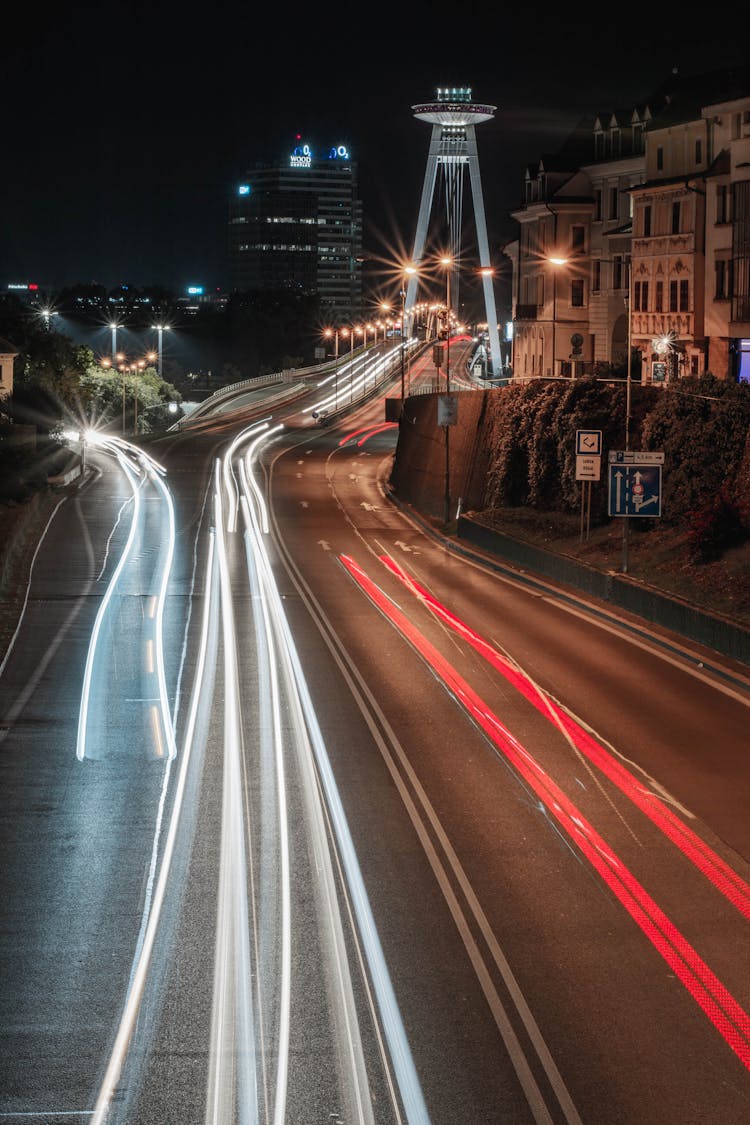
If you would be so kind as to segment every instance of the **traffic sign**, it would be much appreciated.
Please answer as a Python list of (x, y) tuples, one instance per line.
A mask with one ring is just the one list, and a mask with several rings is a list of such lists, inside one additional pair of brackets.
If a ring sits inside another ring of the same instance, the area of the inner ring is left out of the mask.
[(602, 430), (576, 430), (576, 452), (577, 456), (591, 455), (601, 455), (602, 434)]
[(438, 397), (438, 426), (449, 426), (457, 424), (457, 418), (458, 396), (454, 395), (445, 394)]
[(601, 456), (590, 456), (578, 455), (576, 458), (576, 480), (600, 480)]
[(661, 464), (627, 464), (609, 461), (609, 516), (657, 517), (661, 515)]
[(615, 462), (625, 464), (645, 464), (660, 465), (664, 463), (664, 455), (663, 451), (618, 451), (610, 450), (608, 456), (609, 463)]

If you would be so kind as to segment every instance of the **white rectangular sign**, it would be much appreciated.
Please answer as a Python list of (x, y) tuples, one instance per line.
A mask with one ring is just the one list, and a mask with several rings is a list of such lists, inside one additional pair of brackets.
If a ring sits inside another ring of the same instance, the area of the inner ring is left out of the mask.
[(601, 456), (596, 456), (578, 455), (576, 458), (576, 480), (600, 480), (601, 464)]
[(656, 465), (664, 463), (664, 451), (618, 451), (610, 450), (608, 456), (609, 463), (629, 464)]

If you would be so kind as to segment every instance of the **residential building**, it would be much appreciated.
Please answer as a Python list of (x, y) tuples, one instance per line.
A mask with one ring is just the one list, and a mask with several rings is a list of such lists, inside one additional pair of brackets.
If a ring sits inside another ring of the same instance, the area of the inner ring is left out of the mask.
[(362, 300), (362, 204), (358, 197), (357, 166), (344, 144), (317, 151), (300, 140), (291, 153), (280, 161), (259, 164), (249, 171), (232, 198), (229, 211), (228, 234), (229, 275), (232, 289), (243, 291), (292, 288), (308, 294), (318, 293), (322, 307), (336, 320), (360, 315)]
[(15, 347), (3, 338), (0, 338), (0, 410), (4, 401), (12, 398), (14, 373), (13, 367), (15, 359), (19, 353)]
[(546, 156), (526, 170), (523, 205), (512, 214), (520, 226), (519, 238), (504, 249), (513, 264), (513, 378), (568, 377), (605, 369), (627, 372), (629, 349), (631, 376), (655, 382), (710, 371), (721, 378), (748, 379), (750, 362), (750, 83), (745, 69), (687, 78), (675, 74), (643, 104), (585, 118), (557, 154)]

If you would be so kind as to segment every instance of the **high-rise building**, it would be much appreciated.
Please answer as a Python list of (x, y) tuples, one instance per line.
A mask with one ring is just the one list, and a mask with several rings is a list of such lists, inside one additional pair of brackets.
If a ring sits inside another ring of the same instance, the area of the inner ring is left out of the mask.
[(362, 205), (357, 193), (357, 166), (344, 144), (316, 150), (299, 137), (293, 151), (281, 161), (260, 163), (250, 170), (231, 198), (228, 227), (229, 282), (235, 292), (287, 288), (320, 296), (321, 305), (334, 320), (360, 315), (362, 299)]

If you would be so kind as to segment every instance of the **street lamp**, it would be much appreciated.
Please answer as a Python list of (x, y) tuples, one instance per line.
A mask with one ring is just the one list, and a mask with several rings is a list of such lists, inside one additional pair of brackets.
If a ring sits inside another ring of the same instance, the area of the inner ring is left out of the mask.
[[(628, 308), (627, 331), (626, 398), (625, 435), (625, 451), (629, 450), (630, 444), (632, 358), (632, 284), (630, 264), (628, 259), (627, 268)], [(623, 518), (622, 556), (622, 573), (628, 573), (628, 552), (629, 518), (626, 514)]]
[(405, 284), (407, 278), (416, 275), (418, 271), (414, 265), (408, 265), (402, 268), (404, 276), (400, 293), (401, 299), (401, 395), (402, 411), (405, 398), (405, 312), (405, 307), (407, 292)]
[[(450, 393), (450, 330), (451, 308), (451, 290), (450, 286), (451, 272), (454, 261), (452, 257), (445, 256), (440, 259), (440, 263), (446, 268), (446, 385), (447, 393)], [(446, 426), (446, 442), (448, 433)]]
[(345, 327), (340, 329), (341, 336), (345, 339), (350, 338), (349, 361), (350, 398), (350, 404), (353, 400), (353, 362), (354, 340), (355, 333), (353, 328)]
[[(485, 293), (485, 301), (486, 305), (492, 304), (494, 307), (494, 300), (488, 303), (486, 295), (488, 291), (492, 293), (492, 279), (495, 273), (494, 267), (490, 266), (484, 266), (479, 268), (479, 275), (482, 279)], [(490, 372), (493, 380), (499, 376), (500, 372), (495, 372), (492, 366), (491, 343), (492, 336), (489, 331), (490, 327), (487, 323), (487, 330), (488, 336), (484, 371), (485, 377), (490, 377)], [(498, 352), (498, 363), (500, 363), (502, 370), (502, 363)]]
[(116, 357), (119, 361), (119, 368), (122, 378), (122, 434), (125, 435), (126, 429), (126, 390), (125, 375), (128, 368), (125, 362), (125, 356), (121, 353), (117, 353)]
[(113, 321), (109, 325), (111, 332), (111, 345), (112, 363), (114, 364), (116, 360), (117, 350), (116, 345), (117, 331), (119, 326), (117, 322)]
[(339, 349), (339, 328), (334, 329), (326, 328), (323, 333), (324, 337), (329, 339), (334, 335), (335, 347), (334, 384), (335, 388), (335, 409), (338, 404), (338, 371)]
[(141, 360), (131, 366), (131, 372), (134, 376), (134, 433), (138, 434), (138, 390), (139, 386), (138, 377), (145, 369), (146, 365), (146, 360)]
[(569, 263), (567, 258), (558, 258), (550, 257), (546, 260), (555, 268), (552, 273), (552, 376), (554, 379), (555, 373), (555, 329), (557, 325), (557, 271), (561, 266), (565, 266)]
[[(446, 268), (446, 399), (450, 394), (450, 334), (451, 302), (450, 279), (454, 261), (451, 256), (445, 256), (440, 259), (440, 263)], [(444, 521), (447, 526), (450, 519), (451, 500), (450, 495), (450, 443), (449, 438), (450, 428), (446, 417), (444, 426), (445, 434), (445, 484), (444, 507)], [(450, 406), (446, 400), (446, 409)]]
[(163, 332), (170, 329), (170, 325), (160, 323), (152, 326), (158, 333), (158, 363), (157, 372), (160, 378), (162, 377), (163, 336)]

